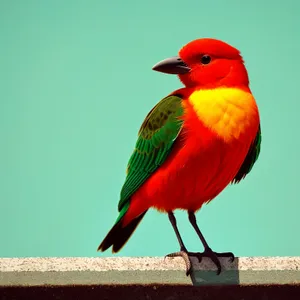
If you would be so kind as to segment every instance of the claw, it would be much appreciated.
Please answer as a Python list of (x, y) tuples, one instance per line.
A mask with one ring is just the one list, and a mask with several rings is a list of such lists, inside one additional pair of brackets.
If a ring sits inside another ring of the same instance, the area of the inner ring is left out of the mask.
[(216, 253), (212, 252), (210, 257), (214, 264), (216, 265), (217, 269), (217, 275), (220, 275), (221, 271), (221, 265), (219, 259), (215, 254)]
[(185, 251), (181, 250), (182, 251), (171, 253), (166, 255), (165, 258), (168, 257), (182, 257), (185, 263), (186, 267), (186, 276), (189, 276), (191, 272), (192, 267), (191, 262), (189, 258), (189, 253)]

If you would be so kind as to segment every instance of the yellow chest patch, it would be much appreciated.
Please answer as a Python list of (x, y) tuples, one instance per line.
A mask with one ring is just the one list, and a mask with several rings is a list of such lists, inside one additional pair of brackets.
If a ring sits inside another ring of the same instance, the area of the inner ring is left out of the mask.
[(257, 106), (254, 98), (252, 94), (236, 88), (216, 88), (218, 89), (204, 90), (198, 90), (191, 94), (189, 98), (189, 101), (197, 115), (204, 125), (215, 132), (226, 141), (228, 142), (234, 139), (239, 139), (241, 135), (254, 126), (257, 126), (259, 119)]

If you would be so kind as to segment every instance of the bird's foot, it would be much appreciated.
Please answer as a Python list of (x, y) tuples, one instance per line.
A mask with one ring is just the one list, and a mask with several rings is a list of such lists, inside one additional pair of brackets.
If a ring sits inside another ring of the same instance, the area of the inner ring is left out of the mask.
[(182, 257), (186, 265), (186, 275), (189, 276), (191, 272), (192, 268), (192, 264), (190, 258), (191, 257), (197, 257), (199, 261), (200, 262), (201, 262), (203, 257), (207, 257), (210, 258), (217, 268), (217, 274), (218, 276), (221, 272), (221, 266), (219, 258), (222, 257), (226, 257), (230, 258), (230, 261), (233, 262), (235, 257), (233, 253), (232, 252), (228, 252), (220, 253), (212, 251), (210, 248), (206, 248), (203, 252), (189, 252), (185, 249), (182, 249), (178, 252), (171, 253), (165, 256), (166, 257)]
[(217, 269), (217, 274), (218, 276), (221, 272), (221, 266), (219, 258), (222, 257), (226, 257), (230, 258), (230, 261), (233, 262), (235, 257), (233, 253), (232, 252), (228, 252), (220, 253), (212, 251), (212, 249), (210, 248), (205, 248), (204, 252), (188, 252), (189, 256), (198, 258), (199, 262), (201, 262), (203, 257), (207, 257), (211, 259), (214, 264), (216, 265)]
[(185, 263), (186, 267), (186, 276), (189, 276), (191, 272), (192, 268), (192, 265), (189, 257), (189, 253), (186, 249), (182, 249), (178, 252), (171, 253), (166, 255), (165, 258), (168, 257), (182, 257)]

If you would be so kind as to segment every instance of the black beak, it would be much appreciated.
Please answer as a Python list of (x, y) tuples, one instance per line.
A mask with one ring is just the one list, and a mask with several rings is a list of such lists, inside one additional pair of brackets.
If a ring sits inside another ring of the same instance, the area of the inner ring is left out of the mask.
[(184, 74), (189, 72), (190, 70), (190, 68), (182, 61), (180, 57), (176, 56), (177, 57), (168, 58), (156, 64), (152, 69), (156, 71), (171, 74)]

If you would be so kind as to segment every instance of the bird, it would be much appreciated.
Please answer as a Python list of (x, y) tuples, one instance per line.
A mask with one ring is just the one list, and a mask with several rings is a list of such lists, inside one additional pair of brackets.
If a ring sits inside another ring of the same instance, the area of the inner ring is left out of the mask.
[[(209, 246), (198, 226), (195, 214), (201, 207), (214, 199), (230, 184), (237, 184), (250, 173), (259, 156), (261, 148), (261, 133), (260, 116), (258, 106), (249, 86), (249, 76), (242, 56), (239, 50), (224, 41), (212, 38), (199, 38), (188, 43), (179, 50), (178, 55), (165, 59), (154, 65), (153, 70), (158, 72), (177, 75), (183, 86), (162, 99), (148, 113), (139, 130), (134, 150), (128, 161), (125, 181), (121, 189), (118, 210), (119, 214), (114, 224), (99, 246), (98, 251), (105, 251), (112, 246), (112, 253), (118, 253), (128, 240), (150, 208), (167, 214), (179, 244), (179, 251), (168, 254), (165, 257), (182, 257), (186, 266), (186, 276), (190, 275), (192, 271), (191, 257), (197, 257), (200, 262), (203, 257), (209, 257), (217, 268), (217, 275), (221, 272), (220, 257), (226, 257), (232, 261), (236, 258), (232, 252), (215, 252)], [(179, 231), (174, 213), (175, 210), (187, 210), (188, 219), (203, 245), (204, 252), (188, 252)]]

